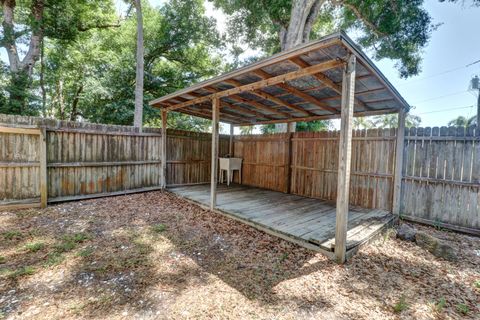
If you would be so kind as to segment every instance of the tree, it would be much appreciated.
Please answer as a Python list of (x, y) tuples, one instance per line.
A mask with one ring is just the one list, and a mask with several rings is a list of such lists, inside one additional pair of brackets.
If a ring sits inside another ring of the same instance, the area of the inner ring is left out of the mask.
[[(55, 118), (85, 120), (92, 122), (112, 124), (131, 125), (134, 121), (136, 74), (136, 36), (137, 28), (136, 15), (128, 13), (120, 27), (107, 29), (94, 29), (80, 33), (74, 42), (55, 39), (49, 39), (45, 43), (45, 75), (44, 80), (47, 99), (47, 115)], [(222, 72), (223, 67), (216, 51), (222, 47), (222, 42), (216, 30), (214, 21), (206, 16), (202, 0), (171, 0), (159, 9), (149, 6), (148, 2), (143, 2), (142, 8), (145, 57), (144, 69), (145, 73), (143, 100), (144, 126), (160, 126), (158, 109), (148, 106), (148, 100), (165, 95)], [(188, 130), (207, 131), (211, 121), (171, 112), (168, 118), (169, 127)], [(34, 79), (41, 69), (35, 68)], [(37, 84), (34, 80), (33, 87)]]
[[(322, 120), (313, 120), (315, 121), (304, 122), (300, 122), (296, 123), (296, 131), (301, 132), (315, 132), (327, 130), (331, 127), (331, 122), (327, 120), (328, 121)], [(262, 133), (269, 134), (273, 133), (278, 132), (274, 124), (268, 124), (270, 125), (265, 125), (261, 126), (261, 129)]]
[(459, 116), (456, 118), (448, 122), (448, 126), (451, 126), (468, 127), (476, 124), (476, 114), (475, 116), (468, 118), (467, 118), (463, 116)]
[(135, 99), (134, 126), (140, 129), (141, 132), (143, 117), (143, 96), (144, 74), (144, 55), (143, 26), (143, 22), (141, 6), (141, 0), (135, 0), (136, 13), (137, 19), (137, 43), (136, 66), (136, 76)]
[[(27, 109), (27, 98), (31, 98), (27, 92), (32, 82), (32, 77), (35, 66), (40, 56), (42, 44), (45, 38), (68, 40), (75, 40), (79, 33), (95, 28), (106, 28), (118, 25), (111, 22), (114, 10), (111, 1), (94, 0), (90, 1), (64, 0), (32, 0), (28, 1), (0, 0), (2, 11), (0, 17), (2, 21), (2, 30), (0, 40), (0, 46), (6, 49), (9, 62), (10, 82), (8, 86), (9, 102), (2, 112), (21, 114), (35, 114), (34, 110)], [(23, 58), (20, 56), (25, 51)]]
[(217, 8), (222, 8), (226, 14), (230, 15), (229, 29), (234, 39), (242, 39), (253, 47), (260, 48), (270, 53), (288, 49), (340, 28), (354, 30), (358, 36), (357, 41), (365, 48), (371, 49), (376, 59), (389, 58), (397, 61), (397, 67), (402, 77), (418, 74), (420, 70), (421, 52), (427, 43), (432, 32), (436, 27), (432, 22), (431, 17), (422, 6), (424, 0), (211, 0)]

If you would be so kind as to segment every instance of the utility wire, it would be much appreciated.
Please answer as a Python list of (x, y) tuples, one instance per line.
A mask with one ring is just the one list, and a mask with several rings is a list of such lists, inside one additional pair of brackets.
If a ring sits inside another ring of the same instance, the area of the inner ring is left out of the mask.
[(471, 108), (475, 107), (472, 105), (471, 106), (457, 107), (445, 109), (438, 110), (426, 112), (418, 113), (416, 114), (419, 115), (434, 113), (450, 111), (464, 109)]
[(399, 87), (413, 83), (422, 81), (428, 79), (436, 77), (450, 73), (467, 68), (478, 63), (480, 63), (480, 60), (477, 60), (464, 66), (460, 66), (452, 69), (450, 69), (434, 74), (420, 78), (411, 80), (397, 85), (397, 87)]
[(416, 104), (425, 102), (435, 100), (446, 97), (451, 96), (467, 93), (469, 92), (464, 90), (463, 90), (461, 91), (455, 92), (439, 96), (432, 97), (424, 100), (418, 101), (417, 101), (411, 104)]

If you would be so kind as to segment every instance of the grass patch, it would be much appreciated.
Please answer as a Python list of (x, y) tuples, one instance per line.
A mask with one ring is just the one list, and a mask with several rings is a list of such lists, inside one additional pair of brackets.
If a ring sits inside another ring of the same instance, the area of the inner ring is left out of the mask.
[(20, 277), (29, 275), (33, 275), (35, 273), (35, 269), (33, 267), (29, 266), (24, 266), (20, 268), (15, 270), (15, 271), (10, 272), (7, 276), (14, 279)]
[(468, 306), (465, 304), (457, 304), (456, 307), (457, 311), (462, 314), (465, 315), (467, 315), (469, 312), (470, 311)]
[(61, 253), (70, 251), (76, 248), (76, 245), (85, 241), (89, 239), (90, 239), (89, 235), (85, 233), (74, 233), (76, 234), (68, 235), (64, 235), (62, 238), (63, 241), (55, 246), (56, 251)]
[(46, 261), (44, 265), (45, 267), (49, 267), (57, 265), (63, 262), (64, 260), (64, 256), (59, 252), (54, 252), (49, 254)]
[(433, 311), (439, 313), (443, 312), (443, 311), (446, 306), (446, 299), (442, 297), (438, 302), (434, 303), (432, 307)]
[(55, 248), (56, 252), (61, 253), (70, 251), (74, 249), (75, 249), (76, 245), (74, 242), (70, 241), (65, 241), (61, 243), (56, 245)]
[(153, 225), (151, 229), (152, 229), (152, 231), (156, 233), (160, 233), (164, 232), (167, 228), (165, 224), (160, 223), (158, 224)]
[(30, 252), (36, 252), (41, 250), (45, 248), (45, 244), (41, 242), (36, 242), (38, 243), (29, 243), (25, 245), (25, 249)]
[(393, 307), (394, 312), (396, 313), (400, 313), (408, 308), (408, 302), (407, 304), (405, 295), (402, 295), (400, 298), (400, 299)]
[(87, 257), (91, 255), (94, 251), (95, 250), (91, 247), (88, 247), (82, 250), (78, 253), (78, 256), (83, 257)]
[(0, 264), (4, 264), (6, 262), (6, 258), (4, 256), (0, 256)]
[(474, 286), (478, 289), (480, 289), (480, 280), (476, 280), (474, 283)]
[(3, 236), (5, 240), (18, 240), (23, 238), (23, 234), (19, 231), (13, 230), (9, 231), (7, 231), (2, 233), (2, 237)]

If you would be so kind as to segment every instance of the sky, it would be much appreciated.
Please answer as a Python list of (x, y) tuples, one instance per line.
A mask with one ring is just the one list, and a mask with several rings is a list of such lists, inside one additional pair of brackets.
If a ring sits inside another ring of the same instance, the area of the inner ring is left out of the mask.
[[(476, 93), (469, 91), (469, 82), (474, 75), (480, 75), (480, 62), (467, 67), (467, 65), (480, 60), (480, 44), (478, 33), (478, 23), (480, 16), (480, 7), (471, 7), (468, 0), (462, 4), (441, 3), (436, 0), (427, 0), (424, 5), (436, 23), (441, 23), (438, 29), (433, 32), (430, 42), (423, 52), (422, 72), (418, 75), (405, 80), (400, 78), (394, 66), (394, 61), (386, 59), (375, 62), (378, 67), (406, 100), (414, 108), (410, 113), (421, 116), (422, 120), (421, 126), (438, 126), (447, 125), (448, 121), (459, 116), (471, 117), (476, 114)], [(207, 15), (213, 17), (217, 20), (217, 28), (220, 30), (224, 29), (226, 18), (224, 14), (214, 9), (211, 3), (206, 2)], [(165, 0), (149, 0), (153, 6), (160, 6)], [(5, 50), (1, 48), (0, 53), (2, 60), (7, 61)], [(122, 1), (115, 0), (120, 9)], [(252, 51), (247, 51), (247, 55), (255, 53)]]

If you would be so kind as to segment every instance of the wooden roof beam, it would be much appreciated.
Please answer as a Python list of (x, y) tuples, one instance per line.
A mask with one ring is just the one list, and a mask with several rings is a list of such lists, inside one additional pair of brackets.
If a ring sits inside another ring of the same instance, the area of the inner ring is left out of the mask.
[[(342, 87), (334, 82), (329, 77), (324, 74), (320, 72), (316, 74), (311, 75), (327, 87), (331, 89), (341, 96), (342, 94)], [(310, 64), (309, 64), (299, 57), (294, 57), (290, 59), (289, 60), (289, 61), (301, 68), (305, 68), (310, 67)], [(365, 109), (367, 109), (371, 110), (372, 108), (368, 107), (364, 102), (359, 99), (354, 95), (354, 99), (356, 103)]]
[[(324, 103), (320, 102), (319, 100), (314, 97), (307, 94), (295, 88), (284, 83), (278, 83), (277, 86), (290, 93), (301, 98), (306, 101), (315, 105), (324, 110), (334, 113), (334, 114), (339, 113), (339, 110), (335, 108), (329, 106)], [(262, 78), (267, 80), (273, 77), (272, 76), (272, 75), (260, 69), (253, 72)]]
[[(181, 112), (189, 115), (204, 118), (211, 119), (212, 115), (211, 112), (205, 112), (197, 110), (187, 109), (182, 109)], [(237, 125), (240, 123), (244, 123), (242, 122), (246, 119), (242, 119), (230, 117), (228, 115), (224, 115), (224, 116), (226, 120), (225, 122), (230, 123)]]
[[(289, 118), (293, 117), (289, 114), (281, 111), (271, 107), (267, 106), (255, 101), (245, 99), (240, 96), (236, 95), (234, 95), (227, 97), (229, 98), (237, 101), (244, 104), (249, 104), (259, 109), (273, 113), (283, 117)], [(215, 93), (220, 92), (222, 92), (217, 89), (209, 86), (204, 88), (209, 91)], [(275, 119), (270, 117), (272, 116), (266, 114), (260, 113), (261, 116), (273, 119)]]
[[(252, 116), (261, 116), (268, 119), (275, 119), (265, 115), (257, 113), (259, 112), (250, 111), (250, 110), (240, 106), (235, 106), (225, 101), (220, 100), (220, 110), (224, 107), (228, 107), (239, 112), (246, 113), (244, 114), (249, 114)], [(213, 88), (209, 87), (204, 88), (211, 92), (216, 92), (218, 91)], [(189, 94), (195, 97), (201, 97), (201, 95), (194, 92), (193, 92)], [(236, 116), (241, 116), (243, 115), (236, 114)], [(220, 113), (222, 112), (221, 110)]]
[[(296, 112), (299, 112), (305, 115), (314, 116), (315, 114), (297, 106), (291, 104), (282, 100), (277, 97), (270, 94), (261, 90), (251, 92), (250, 93), (262, 98), (273, 102), (277, 104), (278, 105), (286, 107)], [(243, 85), (242, 83), (234, 79), (229, 79), (224, 81), (236, 87)]]
[(217, 98), (227, 97), (229, 96), (248, 91), (252, 91), (260, 89), (264, 87), (276, 85), (281, 83), (299, 78), (305, 76), (336, 68), (343, 66), (345, 62), (341, 60), (331, 60), (302, 69), (284, 74), (272, 77), (249, 84), (225, 90), (206, 96), (199, 97), (167, 108), (169, 110), (179, 109), (191, 105), (196, 104)]
[[(270, 124), (290, 122), (298, 122), (305, 121), (305, 122), (317, 120), (321, 120), (338, 119), (340, 116), (340, 114), (332, 114), (328, 115), (319, 115), (314, 117), (296, 118), (285, 120), (258, 121), (251, 123), (242, 123), (237, 126), (248, 126), (255, 125)], [(394, 113), (399, 112), (395, 109), (389, 109), (380, 109), (365, 111), (357, 112), (353, 115), (356, 117), (359, 117), (376, 115), (380, 115)]]

